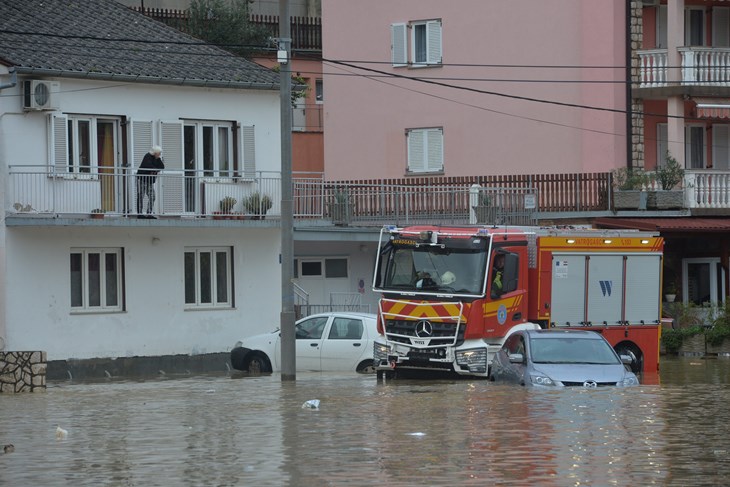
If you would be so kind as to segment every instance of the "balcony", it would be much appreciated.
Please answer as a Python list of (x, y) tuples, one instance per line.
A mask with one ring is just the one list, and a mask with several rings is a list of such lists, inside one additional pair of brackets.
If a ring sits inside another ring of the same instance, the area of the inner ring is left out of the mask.
[[(730, 87), (730, 48), (688, 47), (678, 48), (681, 56), (681, 86), (722, 87)], [(657, 88), (673, 86), (668, 80), (668, 56), (667, 49), (655, 49), (638, 51), (640, 63), (639, 68), (639, 88)]]
[[(541, 221), (565, 218), (588, 218), (612, 215), (613, 203), (611, 173), (457, 177), (429, 177), (394, 180), (346, 181), (326, 181), (320, 173), (308, 174), (298, 173), (293, 176), (293, 203), (294, 217), (298, 226), (347, 225), (366, 226), (370, 225), (423, 223), (464, 224), (484, 223), (476, 207), (490, 206), (488, 223), (530, 225)], [(138, 216), (137, 199), (138, 176), (132, 171), (97, 168), (95, 173), (60, 174), (37, 166), (10, 166), (5, 211), (7, 224), (20, 219), (27, 224), (49, 224), (53, 221), (85, 223), (102, 216), (106, 221), (101, 224), (111, 224)], [(174, 220), (196, 225), (244, 225), (253, 220), (262, 221), (256, 225), (278, 225), (281, 215), (281, 178), (279, 172), (258, 172), (248, 177), (237, 175), (214, 175), (205, 171), (165, 171), (158, 176), (155, 186), (156, 197), (153, 212), (160, 219), (143, 224), (163, 224)], [(687, 216), (693, 209), (730, 215), (730, 171), (694, 170), (686, 172), (684, 184), (684, 209), (671, 212), (642, 212), (643, 216)], [(145, 197), (143, 211), (148, 210)]]

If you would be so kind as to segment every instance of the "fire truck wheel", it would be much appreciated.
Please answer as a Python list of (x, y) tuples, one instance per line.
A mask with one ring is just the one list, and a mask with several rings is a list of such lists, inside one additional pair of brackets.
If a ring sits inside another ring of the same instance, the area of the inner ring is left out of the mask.
[(628, 342), (621, 342), (614, 347), (616, 351), (619, 356), (624, 355), (630, 356), (632, 360), (630, 365), (631, 371), (637, 374), (641, 372), (643, 368), (643, 355), (641, 351), (635, 344)]
[(372, 374), (376, 372), (375, 369), (374, 364), (372, 360), (365, 360), (358, 364), (358, 365), (356, 369), (356, 372), (363, 374)]
[(250, 373), (267, 373), (271, 372), (271, 366), (269, 361), (267, 357), (262, 353), (254, 352), (249, 355), (246, 360), (246, 369)]

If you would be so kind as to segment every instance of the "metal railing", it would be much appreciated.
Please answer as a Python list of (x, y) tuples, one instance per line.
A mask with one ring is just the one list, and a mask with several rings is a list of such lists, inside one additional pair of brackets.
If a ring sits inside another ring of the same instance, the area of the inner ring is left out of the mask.
[(280, 214), (281, 184), (280, 172), (260, 172), (249, 175), (237, 174), (233, 171), (165, 170), (156, 176), (154, 182), (148, 176), (138, 175), (136, 170), (117, 169), (93, 166), (82, 168), (82, 172), (67, 172), (36, 166), (10, 166), (7, 200), (9, 204), (8, 213), (59, 215), (142, 215), (148, 213), (165, 216), (206, 216), (216, 218), (241, 219), (271, 217), (278, 218)]

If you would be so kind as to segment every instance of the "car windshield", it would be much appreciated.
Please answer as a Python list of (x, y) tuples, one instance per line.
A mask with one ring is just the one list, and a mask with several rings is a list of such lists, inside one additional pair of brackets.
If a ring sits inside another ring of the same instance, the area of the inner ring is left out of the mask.
[(611, 365), (620, 363), (615, 353), (608, 343), (601, 339), (559, 337), (553, 338), (541, 338), (530, 339), (530, 352), (533, 363), (554, 364), (592, 364)]
[(450, 239), (444, 238), (436, 245), (389, 244), (385, 247), (381, 256), (382, 284), (382, 290), (415, 291), (458, 294), (481, 294), (484, 286), (488, 238)]

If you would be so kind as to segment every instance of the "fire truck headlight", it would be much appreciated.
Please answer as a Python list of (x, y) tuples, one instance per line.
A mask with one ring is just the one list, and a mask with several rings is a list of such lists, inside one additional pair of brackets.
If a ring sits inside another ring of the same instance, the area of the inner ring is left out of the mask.
[(375, 364), (382, 360), (386, 360), (389, 352), (389, 347), (385, 344), (375, 342), (374, 345), (373, 356)]
[(539, 375), (531, 375), (531, 381), (533, 384), (545, 386), (552, 386), (556, 385), (554, 381), (548, 377), (547, 376)]
[(487, 369), (487, 351), (484, 347), (479, 349), (473, 349), (456, 352), (456, 360), (457, 364), (467, 366), (470, 372), (477, 373), (486, 373)]

